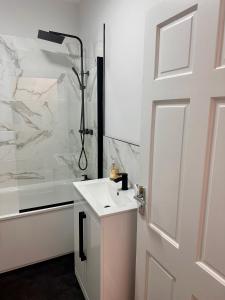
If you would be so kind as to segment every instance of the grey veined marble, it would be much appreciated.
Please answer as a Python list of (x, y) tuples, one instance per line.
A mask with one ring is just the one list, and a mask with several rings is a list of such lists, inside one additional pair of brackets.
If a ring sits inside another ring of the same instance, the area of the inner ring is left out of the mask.
[(40, 180), (45, 178), (36, 172), (28, 172), (16, 173), (8, 172), (10, 173), (1, 174), (0, 177), (0, 183), (3, 183), (10, 180), (23, 180), (36, 179)]
[(140, 147), (125, 142), (119, 141), (115, 139), (106, 137), (104, 137), (104, 177), (108, 177), (110, 172), (111, 166), (113, 162), (118, 166), (121, 172), (127, 172), (129, 177), (129, 181), (133, 184), (138, 183), (139, 179), (139, 168), (140, 160), (139, 162), (140, 156)]
[[(71, 64), (79, 65), (78, 49), (68, 44), (63, 48), (61, 54), (42, 48), (44, 44), (37, 40), (1, 35), (0, 40), (0, 165), (0, 187), (31, 184), (49, 181), (66, 180), (73, 180), (83, 174), (79, 169), (77, 164), (80, 150), (79, 124), (80, 120), (80, 89), (71, 70)], [(93, 178), (97, 175), (97, 164), (96, 159), (97, 155), (96, 98), (96, 64), (90, 71), (90, 75), (87, 81), (87, 114), (88, 126), (94, 129), (94, 136), (86, 139), (87, 152), (89, 161), (89, 167), (86, 173)]]

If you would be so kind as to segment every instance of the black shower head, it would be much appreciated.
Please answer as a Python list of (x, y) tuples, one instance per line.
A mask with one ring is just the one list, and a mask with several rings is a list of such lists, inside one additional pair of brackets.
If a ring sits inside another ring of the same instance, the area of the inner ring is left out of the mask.
[(49, 32), (41, 30), (39, 30), (38, 33), (38, 38), (41, 39), (52, 42), (60, 44), (62, 44), (65, 38), (65, 36), (56, 34)]

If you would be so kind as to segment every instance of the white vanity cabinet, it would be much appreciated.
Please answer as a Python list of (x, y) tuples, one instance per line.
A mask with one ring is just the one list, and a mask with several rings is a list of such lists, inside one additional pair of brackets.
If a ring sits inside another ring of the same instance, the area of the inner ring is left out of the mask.
[(98, 216), (86, 201), (75, 205), (75, 273), (85, 296), (86, 300), (132, 300), (134, 299), (136, 242), (136, 209), (125, 211), (120, 213)]
[(75, 240), (74, 250), (75, 256), (75, 273), (82, 289), (84, 294), (85, 298), (91, 300), (100, 299), (100, 245), (100, 223), (94, 214), (85, 202), (74, 205), (75, 220), (74, 218), (75, 232)]

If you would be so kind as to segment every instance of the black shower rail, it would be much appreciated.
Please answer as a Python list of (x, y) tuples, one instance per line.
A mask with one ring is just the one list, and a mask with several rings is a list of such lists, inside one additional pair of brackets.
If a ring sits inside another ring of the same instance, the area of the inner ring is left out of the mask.
[[(39, 29), (38, 34), (38, 38), (53, 42), (55, 43), (62, 44), (66, 36), (67, 37), (72, 38), (77, 39), (80, 45), (80, 55), (81, 59), (80, 72), (80, 77), (75, 67), (72, 67), (72, 70), (76, 76), (78, 80), (81, 92), (81, 110), (80, 127), (79, 131), (81, 140), (81, 150), (78, 162), (79, 169), (83, 171), (87, 169), (88, 165), (88, 161), (86, 152), (85, 147), (85, 135), (89, 134), (93, 136), (93, 130), (89, 129), (86, 128), (85, 123), (85, 94), (84, 92), (86, 88), (85, 83), (85, 75), (89, 76), (89, 72), (84, 72), (84, 58), (83, 43), (81, 39), (77, 36), (58, 32), (52, 31), (47, 32)], [(82, 166), (82, 159), (84, 156), (84, 163)]]

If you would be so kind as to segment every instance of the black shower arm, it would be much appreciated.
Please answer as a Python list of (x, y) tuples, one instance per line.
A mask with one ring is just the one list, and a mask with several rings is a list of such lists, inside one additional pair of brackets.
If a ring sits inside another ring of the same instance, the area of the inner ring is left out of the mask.
[[(81, 80), (79, 80), (81, 87), (84, 87), (84, 70), (83, 53), (83, 43), (81, 39), (77, 36), (68, 34), (61, 33), (53, 31), (48, 31), (51, 33), (57, 35), (59, 35), (67, 37), (76, 39), (80, 43), (80, 47), (81, 63)], [(76, 72), (75, 74), (77, 75)]]
[(83, 43), (81, 39), (77, 36), (68, 34), (61, 33), (53, 31), (48, 31), (51, 33), (57, 35), (59, 35), (71, 38), (77, 39), (79, 41), (81, 50), (81, 56), (83, 59)]

